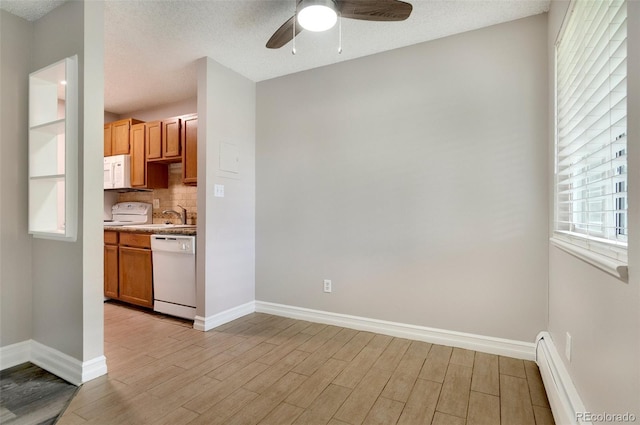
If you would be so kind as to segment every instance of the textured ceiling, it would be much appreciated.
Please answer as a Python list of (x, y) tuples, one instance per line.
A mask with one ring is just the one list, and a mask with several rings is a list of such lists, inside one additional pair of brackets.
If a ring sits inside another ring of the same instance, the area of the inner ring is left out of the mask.
[[(296, 39), (297, 55), (291, 55), (291, 44), (277, 50), (265, 49), (265, 44), (273, 32), (294, 13), (296, 0), (106, 0), (105, 5), (105, 109), (110, 112), (122, 114), (193, 97), (196, 93), (196, 60), (206, 55), (255, 82), (380, 52), (537, 14), (548, 11), (550, 0), (409, 0), (413, 6), (412, 14), (406, 21), (393, 23), (359, 21), (347, 19), (342, 20), (342, 54), (337, 54), (338, 40), (337, 27), (324, 33), (302, 32)], [(30, 20), (39, 19), (43, 4), (55, 7), (60, 1), (1, 1), (2, 8)], [(20, 11), (21, 5), (25, 10), (34, 9), (22, 16)]]
[(0, 8), (4, 9), (13, 14), (21, 17), (29, 21), (34, 21), (45, 15), (50, 11), (62, 4), (66, 2), (66, 0), (0, 0)]

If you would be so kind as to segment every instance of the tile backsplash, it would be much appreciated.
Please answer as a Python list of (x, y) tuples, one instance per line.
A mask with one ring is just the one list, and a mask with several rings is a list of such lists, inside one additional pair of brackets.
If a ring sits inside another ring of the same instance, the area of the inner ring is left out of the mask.
[(179, 212), (178, 204), (187, 209), (187, 224), (197, 224), (197, 186), (187, 186), (182, 184), (182, 163), (169, 164), (169, 168), (168, 189), (155, 189), (151, 192), (132, 192), (120, 193), (116, 202), (140, 201), (153, 204), (154, 199), (159, 199), (159, 208), (153, 208), (153, 223), (164, 223), (168, 221), (172, 223), (179, 224), (180, 220), (174, 213), (163, 214), (162, 211), (167, 210), (174, 210)]

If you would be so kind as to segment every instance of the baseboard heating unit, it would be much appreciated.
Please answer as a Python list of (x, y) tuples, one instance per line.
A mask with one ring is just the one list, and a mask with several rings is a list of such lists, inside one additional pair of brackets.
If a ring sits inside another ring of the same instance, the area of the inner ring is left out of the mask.
[(579, 413), (585, 412), (586, 410), (563, 362), (548, 332), (541, 332), (538, 336), (536, 342), (536, 362), (539, 368), (555, 421), (556, 425), (591, 425), (592, 422), (579, 418)]

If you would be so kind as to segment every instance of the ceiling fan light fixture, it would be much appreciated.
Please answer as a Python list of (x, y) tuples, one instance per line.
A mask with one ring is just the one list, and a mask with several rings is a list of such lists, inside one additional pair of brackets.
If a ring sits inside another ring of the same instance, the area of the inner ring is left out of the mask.
[(333, 27), (337, 21), (337, 8), (334, 0), (302, 0), (298, 6), (297, 19), (299, 24), (306, 30), (317, 32), (325, 31)]

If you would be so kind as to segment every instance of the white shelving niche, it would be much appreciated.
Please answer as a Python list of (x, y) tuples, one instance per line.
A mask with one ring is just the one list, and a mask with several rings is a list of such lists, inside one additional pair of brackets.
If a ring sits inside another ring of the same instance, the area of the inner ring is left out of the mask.
[(77, 198), (78, 176), (77, 168), (78, 124), (78, 74), (77, 55), (60, 61), (30, 74), (29, 81), (29, 233), (35, 237), (74, 242), (77, 237)]

